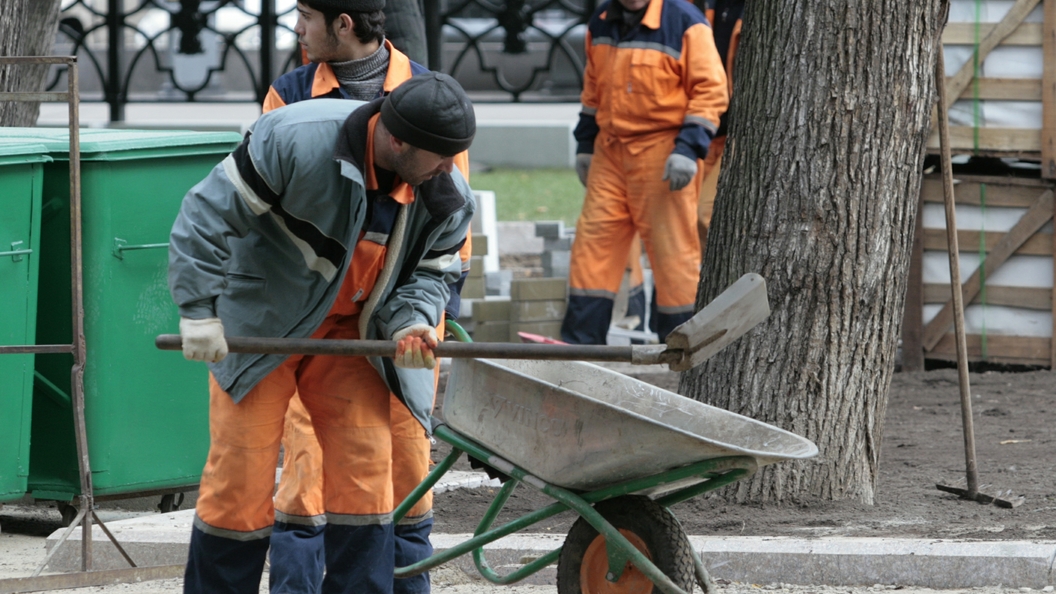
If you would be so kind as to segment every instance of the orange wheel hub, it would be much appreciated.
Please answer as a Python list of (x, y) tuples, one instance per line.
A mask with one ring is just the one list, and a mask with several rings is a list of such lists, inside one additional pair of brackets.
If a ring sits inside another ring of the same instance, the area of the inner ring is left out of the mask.
[[(581, 594), (650, 594), (653, 590), (653, 584), (645, 574), (628, 562), (619, 580), (611, 583), (605, 576), (610, 572), (605, 537), (599, 534), (591, 543), (584, 554), (580, 569)], [(652, 561), (652, 557), (644, 542), (634, 533), (620, 528), (619, 532), (636, 548)]]

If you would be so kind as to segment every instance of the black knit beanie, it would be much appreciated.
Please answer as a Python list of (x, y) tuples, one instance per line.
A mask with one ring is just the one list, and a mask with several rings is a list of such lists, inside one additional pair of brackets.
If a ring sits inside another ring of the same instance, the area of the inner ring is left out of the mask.
[(415, 76), (398, 86), (384, 101), (381, 107), (381, 120), (393, 136), (415, 147), (445, 156), (452, 156), (468, 149), (475, 135), (475, 116), (472, 104), (460, 85), (449, 75), (433, 72), (429, 72)]
[(360, 12), (371, 12), (385, 9), (385, 0), (301, 0), (310, 7), (316, 10), (332, 10), (339, 11), (343, 13)]

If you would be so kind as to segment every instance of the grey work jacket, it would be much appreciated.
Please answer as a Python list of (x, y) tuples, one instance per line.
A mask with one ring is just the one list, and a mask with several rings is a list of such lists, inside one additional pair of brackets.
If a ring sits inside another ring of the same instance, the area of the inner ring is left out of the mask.
[[(332, 307), (350, 264), (368, 210), (363, 168), (368, 120), (380, 110), (381, 99), (368, 103), (349, 100), (319, 99), (293, 104), (262, 115), (241, 145), (186, 194), (169, 240), (169, 286), (182, 318), (220, 317), (228, 336), (305, 338), (313, 334)], [(361, 315), (360, 330), (364, 339), (390, 339), (395, 331), (417, 323), (438, 326), (449, 295), (448, 285), (458, 280), (462, 270), (459, 256), (475, 207), (468, 184), (456, 169), (415, 187), (415, 201), (402, 207), (395, 230), (389, 235), (384, 269)], [(433, 370), (396, 368), (390, 358), (370, 357), (370, 361), (387, 384), (428, 431), (434, 388)], [(286, 356), (233, 353), (209, 367), (219, 384), (237, 402), (285, 360)]]

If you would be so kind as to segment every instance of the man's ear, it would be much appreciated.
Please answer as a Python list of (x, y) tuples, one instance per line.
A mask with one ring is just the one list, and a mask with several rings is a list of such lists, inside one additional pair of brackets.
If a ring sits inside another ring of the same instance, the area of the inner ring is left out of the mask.
[(393, 153), (398, 155), (403, 153), (406, 149), (408, 145), (403, 141), (399, 139), (390, 133), (389, 135), (389, 146)]
[(346, 13), (340, 13), (333, 23), (334, 34), (339, 36), (343, 34), (346, 35), (354, 35), (354, 28), (355, 24), (350, 15)]

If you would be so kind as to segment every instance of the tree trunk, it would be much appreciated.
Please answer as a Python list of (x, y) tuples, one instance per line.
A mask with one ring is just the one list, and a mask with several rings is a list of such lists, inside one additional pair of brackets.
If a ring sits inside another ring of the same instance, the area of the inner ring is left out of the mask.
[(725, 496), (738, 501), (775, 501), (813, 497), (874, 502), (884, 415), (899, 334), (923, 161), (935, 94), (933, 66), (946, 8), (944, 0), (814, 1), (798, 2), (748, 2), (735, 72), (731, 125), (698, 295), (698, 309), (746, 272), (758, 272), (766, 279), (772, 314), (767, 321), (703, 365), (683, 375), (680, 390), (688, 396), (789, 430), (815, 441), (821, 453), (813, 460), (769, 466), (751, 479), (737, 483)]
[[(0, 0), (0, 56), (50, 56), (56, 37), (61, 0)], [(39, 92), (45, 89), (48, 65), (9, 65), (0, 65), (0, 92)], [(39, 113), (39, 102), (0, 102), (0, 126), (35, 126)]]

